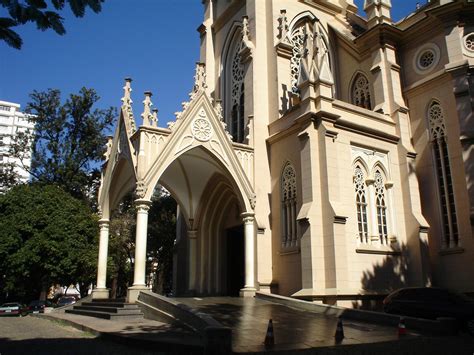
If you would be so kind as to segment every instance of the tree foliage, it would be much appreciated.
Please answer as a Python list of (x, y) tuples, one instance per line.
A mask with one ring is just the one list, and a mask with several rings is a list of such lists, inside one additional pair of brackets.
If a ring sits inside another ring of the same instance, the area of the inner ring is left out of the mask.
[(35, 23), (38, 29), (44, 31), (52, 28), (58, 35), (64, 35), (66, 31), (63, 23), (64, 19), (60, 16), (59, 11), (63, 10), (67, 2), (75, 17), (84, 17), (86, 8), (90, 8), (93, 12), (97, 13), (102, 10), (102, 3), (106, 0), (53, 0), (49, 1), (43, 0), (0, 0), (0, 5), (8, 11), (9, 17), (0, 17), (0, 40), (4, 41), (10, 46), (20, 50), (23, 43), (21, 37), (12, 28), (19, 25), (23, 25), (29, 22)]
[(88, 286), (95, 278), (98, 228), (97, 221), (86, 204), (82, 201), (76, 199), (56, 186), (37, 184), (16, 186), (0, 197), (0, 289), (3, 293), (18, 299), (30, 300), (38, 297), (41, 291), (53, 284), (69, 285), (79, 283), (82, 294), (86, 291)]
[(106, 131), (111, 127), (117, 111), (111, 107), (105, 110), (92, 108), (100, 98), (93, 89), (82, 88), (78, 94), (71, 94), (64, 104), (61, 103), (61, 92), (56, 89), (50, 89), (44, 92), (34, 91), (30, 96), (31, 102), (27, 104), (26, 112), (32, 114), (29, 119), (35, 123), (35, 131), (17, 132), (10, 149), (10, 155), (24, 162), (31, 156), (32, 160), (30, 169), (24, 164), (22, 165), (30, 172), (34, 180), (45, 183), (58, 185), (75, 197), (87, 197), (94, 201), (91, 190), (100, 175), (98, 168), (103, 156)]
[[(151, 272), (155, 276), (153, 282), (153, 291), (161, 293), (166, 293), (172, 290), (172, 274), (174, 243), (176, 234), (176, 201), (165, 191), (159, 186), (152, 197), (152, 204), (149, 211), (147, 238), (148, 276)], [(136, 211), (133, 202), (134, 198), (132, 194), (128, 194), (122, 200), (118, 207), (113, 211), (110, 226), (109, 252), (108, 269), (109, 283), (111, 287), (111, 297), (121, 297), (133, 280), (133, 261), (135, 250)]]

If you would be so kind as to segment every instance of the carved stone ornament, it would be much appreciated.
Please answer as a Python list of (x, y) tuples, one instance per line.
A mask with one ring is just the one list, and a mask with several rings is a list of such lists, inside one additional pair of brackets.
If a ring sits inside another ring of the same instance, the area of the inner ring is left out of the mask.
[(280, 10), (280, 15), (278, 19), (279, 24), (278, 27), (278, 37), (281, 43), (289, 43), (288, 34), (289, 27), (287, 22), (286, 11), (287, 10), (284, 9)]
[(136, 198), (141, 199), (145, 197), (147, 189), (147, 187), (144, 181), (143, 180), (139, 180), (136, 185), (135, 194)]
[(212, 127), (206, 115), (205, 111), (202, 108), (197, 117), (192, 121), (191, 128), (192, 133), (195, 138), (200, 141), (204, 142), (209, 141), (212, 136), (213, 132)]
[(127, 114), (128, 118), (129, 128), (129, 132), (128, 132), (131, 136), (136, 130), (136, 126), (133, 113), (132, 106), (133, 101), (131, 99), (131, 83), (132, 79), (130, 78), (126, 78), (125, 81), (125, 86), (123, 87), (124, 91), (124, 95), (122, 99), (121, 98), (122, 104), (122, 110)]
[(249, 202), (250, 204), (252, 209), (254, 210), (256, 205), (256, 194), (254, 194), (249, 198)]

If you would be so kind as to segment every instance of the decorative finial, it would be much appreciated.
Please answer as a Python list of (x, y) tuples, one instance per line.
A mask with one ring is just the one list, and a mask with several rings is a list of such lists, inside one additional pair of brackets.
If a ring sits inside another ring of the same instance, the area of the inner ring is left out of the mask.
[(122, 99), (121, 100), (123, 104), (123, 105), (127, 106), (132, 104), (133, 103), (131, 99), (131, 90), (132, 92), (131, 85), (132, 79), (128, 77), (126, 78), (125, 79), (125, 86), (123, 87), (124, 91), (124, 95)]
[(125, 79), (124, 94), (123, 98), (121, 99), (122, 103), (122, 110), (128, 115), (128, 119), (129, 125), (128, 132), (130, 135), (134, 133), (136, 129), (136, 127), (133, 113), (132, 106), (133, 101), (131, 99), (131, 94), (132, 90), (131, 85), (132, 79), (128, 77), (126, 78)]
[(143, 126), (149, 126), (151, 122), (150, 122), (153, 116), (152, 117), (151, 110), (151, 104), (152, 106), (151, 98), (152, 94), (150, 91), (146, 91), (145, 93), (144, 91), (145, 98), (143, 102), (144, 106), (144, 110), (141, 116), (143, 120)]
[(280, 11), (280, 15), (278, 19), (279, 23), (278, 28), (279, 32), (278, 37), (281, 42), (288, 42), (288, 38), (287, 34), (288, 34), (289, 27), (287, 22), (286, 11), (287, 10), (283, 9), (281, 10)]
[(152, 111), (151, 126), (156, 127), (158, 126), (158, 110), (157, 108), (153, 108)]
[(205, 63), (198, 62), (196, 63), (195, 78), (194, 76), (195, 82), (194, 87), (192, 92), (191, 95), (191, 100), (195, 95), (195, 94), (201, 91), (203, 91), (207, 88), (206, 79), (205, 67)]

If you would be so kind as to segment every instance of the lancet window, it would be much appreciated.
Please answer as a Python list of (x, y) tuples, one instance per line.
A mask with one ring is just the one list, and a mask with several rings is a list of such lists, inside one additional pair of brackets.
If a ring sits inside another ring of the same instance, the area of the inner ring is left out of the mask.
[(281, 180), (282, 205), (281, 209), (282, 213), (281, 219), (282, 223), (282, 247), (289, 247), (297, 245), (297, 232), (296, 223), (297, 213), (296, 215), (297, 192), (296, 175), (295, 170), (291, 164), (287, 163), (283, 170)]
[(358, 73), (354, 79), (351, 90), (352, 102), (354, 105), (365, 108), (370, 110), (372, 108), (371, 103), (370, 87), (369, 82), (366, 76), (360, 73)]
[(226, 107), (226, 121), (229, 132), (232, 136), (234, 141), (240, 143), (244, 142), (245, 138), (245, 84), (244, 86), (245, 70), (244, 66), (241, 60), (240, 50), (242, 47), (242, 40), (240, 39), (234, 41), (234, 45), (230, 49), (226, 65), (225, 79), (226, 81), (226, 99), (225, 103)]
[(457, 225), (455, 201), (447, 142), (447, 137), (444, 114), (442, 107), (436, 100), (429, 105), (427, 117), (428, 116), (430, 136), (433, 150), (436, 178), (437, 176), (438, 189), (443, 227), (443, 238), (442, 242), (444, 247), (456, 247), (459, 243), (459, 239)]
[(367, 216), (367, 198), (365, 180), (365, 175), (363, 171), (360, 166), (356, 166), (354, 174), (354, 181), (356, 197), (357, 217), (358, 227), (358, 231), (359, 239), (360, 243), (367, 244), (369, 243), (368, 225)]
[(378, 169), (374, 174), (375, 182), (374, 181), (375, 192), (376, 210), (377, 220), (378, 234), (379, 240), (382, 245), (388, 245), (389, 243), (388, 237), (387, 218), (386, 192), (385, 189), (383, 175)]
[(355, 221), (357, 224), (357, 244), (359, 247), (380, 248), (384, 249), (397, 245), (396, 230), (392, 199), (392, 190), (393, 184), (388, 178), (388, 158), (387, 154), (363, 148), (353, 147), (352, 150), (354, 159), (353, 170), (353, 186), (355, 194)]

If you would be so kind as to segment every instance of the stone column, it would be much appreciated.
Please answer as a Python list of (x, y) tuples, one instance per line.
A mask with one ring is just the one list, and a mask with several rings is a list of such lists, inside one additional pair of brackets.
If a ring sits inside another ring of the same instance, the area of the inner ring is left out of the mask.
[(147, 234), (148, 220), (148, 213), (151, 203), (149, 200), (137, 199), (135, 203), (137, 211), (136, 228), (135, 256), (134, 265), (134, 279), (133, 286), (128, 288), (128, 295), (127, 299), (129, 303), (134, 303), (138, 297), (139, 292), (143, 290), (148, 290), (145, 283), (146, 261)]
[(245, 260), (245, 283), (244, 288), (240, 290), (240, 297), (253, 297), (256, 291), (255, 284), (255, 249), (254, 251), (255, 239), (254, 213), (250, 212), (246, 212), (241, 214), (243, 219), (244, 227)]
[(196, 271), (197, 265), (196, 261), (197, 259), (196, 255), (197, 241), (197, 230), (188, 230), (187, 234), (189, 242), (189, 269), (188, 273), (189, 277), (188, 291), (191, 295), (195, 292), (196, 288)]
[(97, 284), (96, 288), (92, 292), (92, 299), (109, 299), (109, 289), (106, 288), (107, 259), (108, 251), (109, 227), (109, 219), (100, 219), (99, 222), (100, 231), (99, 252), (98, 259), (97, 280)]

